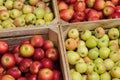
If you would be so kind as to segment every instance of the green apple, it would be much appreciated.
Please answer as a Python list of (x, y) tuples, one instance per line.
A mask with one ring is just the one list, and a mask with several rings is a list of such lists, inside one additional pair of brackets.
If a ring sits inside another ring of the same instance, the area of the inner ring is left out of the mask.
[(44, 15), (44, 19), (46, 22), (51, 21), (53, 20), (54, 16), (52, 12), (48, 13), (45, 13)]
[(39, 0), (29, 0), (30, 5), (35, 6), (37, 4)]
[(35, 24), (36, 26), (40, 25), (44, 25), (45, 23), (44, 19), (37, 19)]
[(14, 19), (22, 15), (22, 12), (17, 9), (12, 9), (10, 12), (10, 17)]
[(112, 68), (110, 72), (111, 76), (114, 78), (120, 78), (120, 67), (119, 67), (116, 66)]
[(86, 41), (88, 39), (91, 37), (92, 33), (90, 30), (86, 30), (82, 32), (81, 31), (80, 37), (81, 39)]
[(4, 6), (0, 6), (0, 10), (6, 10), (8, 9)]
[(89, 48), (93, 48), (97, 46), (97, 42), (94, 37), (91, 36), (91, 37), (86, 40), (86, 46)]
[(108, 58), (109, 59), (105, 59), (104, 62), (103, 62), (106, 68), (106, 70), (111, 70), (114, 66), (115, 65), (113, 61), (112, 60)]
[(49, 13), (52, 12), (51, 8), (48, 6), (46, 6), (45, 9), (45, 13)]
[(73, 28), (72, 30), (71, 28), (68, 32), (68, 37), (71, 38), (75, 39), (79, 37), (79, 31), (77, 29)]
[(82, 75), (82, 79), (80, 80), (87, 80), (87, 75)]
[(87, 65), (87, 69), (86, 74), (89, 74), (93, 72), (94, 70), (95, 64), (92, 62), (88, 62)]
[[(84, 62), (86, 63), (93, 62), (93, 60), (91, 59), (87, 56), (83, 58)], [(82, 58), (82, 57), (81, 56), (81, 58)]]
[(75, 68), (77, 72), (81, 73), (85, 73), (87, 70), (87, 64), (84, 62), (79, 62), (75, 64)]
[(88, 74), (87, 78), (89, 79), (87, 80), (100, 80), (100, 77), (98, 73), (97, 72), (93, 72), (89, 74)]
[(120, 68), (120, 60), (116, 62), (115, 61), (115, 66), (119, 66)]
[(41, 0), (44, 2), (50, 2), (52, 0)]
[(98, 43), (97, 47), (98, 45), (98, 48), (103, 47), (107, 47), (109, 42), (109, 37), (105, 34), (106, 35), (102, 35), (104, 36), (97, 40), (99, 41), (96, 43)]
[(80, 58), (80, 57), (78, 53), (74, 51), (67, 51), (67, 57), (69, 64), (74, 65), (77, 63)]
[(111, 51), (114, 50), (116, 51), (120, 49), (119, 48), (118, 39), (114, 40), (110, 40), (109, 43), (109, 48)]
[(81, 40), (80, 40), (76, 43), (78, 43), (77, 46), (78, 47), (82, 46), (86, 46), (85, 41)]
[(19, 17), (14, 20), (14, 25), (17, 27), (25, 26), (25, 19), (23, 17)]
[(103, 63), (103, 59), (102, 58), (98, 58), (94, 60), (94, 64), (98, 64)]
[(2, 27), (4, 28), (16, 28), (16, 26), (12, 23), (9, 24), (5, 26)]
[(114, 62), (116, 62), (120, 60), (120, 52), (118, 51), (111, 51), (109, 55), (109, 58)]
[(81, 47), (77, 47), (77, 52), (79, 53), (80, 57), (86, 57), (88, 53), (88, 50), (86, 46), (79, 46)]
[(120, 80), (119, 78), (112, 78), (112, 80)]
[(104, 73), (100, 75), (100, 80), (111, 80), (111, 75), (107, 72)]
[(35, 24), (36, 22), (36, 17), (33, 13), (29, 13), (27, 14), (26, 14), (25, 18), (25, 22), (28, 24)]
[(0, 24), (4, 27), (12, 23), (10, 20), (5, 20)]
[(106, 68), (104, 64), (102, 63), (98, 63), (100, 64), (95, 64), (95, 66), (94, 71), (98, 73), (98, 74), (102, 74), (102, 73), (106, 72)]
[(0, 5), (3, 5), (4, 1), (5, 0), (0, 0)]
[(75, 69), (73, 68), (70, 69), (70, 73), (71, 75), (74, 71), (75, 73)]
[(24, 5), (22, 9), (22, 12), (25, 14), (34, 12), (34, 7), (29, 5)]
[(9, 17), (9, 12), (6, 10), (0, 10), (0, 19), (3, 20), (7, 20)]
[(97, 59), (99, 55), (99, 51), (97, 47), (90, 49), (88, 53), (88, 57), (91, 59)]
[(72, 80), (81, 80), (82, 78), (81, 74), (78, 72), (75, 71), (71, 73), (71, 76)]
[(116, 40), (110, 40), (109, 42), (109, 46), (116, 44), (118, 44), (118, 39), (114, 39)]
[(3, 29), (3, 27), (4, 26), (0, 25), (0, 29)]
[(99, 50), (99, 54), (100, 58), (104, 59), (108, 58), (110, 53), (110, 49), (107, 47), (101, 47)]
[(95, 36), (98, 38), (100, 38), (104, 36), (105, 32), (105, 30), (101, 27), (97, 27), (95, 30)]
[(69, 38), (65, 40), (65, 46), (67, 50), (75, 50), (77, 47), (77, 41), (71, 38)]
[(17, 1), (19, 0), (15, 1), (14, 0), (13, 7), (14, 8), (19, 10), (23, 10), (22, 9), (24, 5), (22, 1)]
[(108, 31), (108, 35), (110, 39), (117, 39), (119, 36), (119, 30), (116, 28), (112, 28)]
[(39, 7), (37, 8), (35, 8), (34, 13), (35, 14), (37, 19), (42, 19), (43, 18), (45, 14), (45, 10), (43, 8)]
[(5, 7), (8, 9), (12, 9), (13, 7), (13, 1), (9, 0), (7, 0), (5, 3)]
[(118, 38), (118, 43), (120, 46), (120, 38)]

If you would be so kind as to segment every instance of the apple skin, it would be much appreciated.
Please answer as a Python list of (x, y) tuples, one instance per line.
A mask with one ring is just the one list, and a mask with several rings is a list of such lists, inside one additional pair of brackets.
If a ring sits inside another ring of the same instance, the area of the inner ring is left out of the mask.
[(37, 19), (42, 19), (44, 17), (45, 13), (45, 9), (44, 9), (40, 7), (36, 8), (35, 7), (34, 14), (35, 14)]
[(116, 66), (112, 68), (110, 72), (111, 76), (114, 78), (120, 78), (120, 67)]
[(8, 9), (12, 9), (13, 7), (13, 1), (9, 0), (7, 0), (5, 3), (5, 7)]
[(36, 36), (32, 36), (30, 40), (31, 44), (35, 47), (39, 47), (43, 46), (44, 40), (43, 36), (39, 35), (34, 35)]
[(46, 7), (46, 6), (45, 2), (41, 1), (37, 1), (39, 2), (36, 4), (36, 7), (42, 7), (44, 10)]
[(105, 6), (105, 8), (103, 10), (104, 15), (107, 16), (108, 16), (114, 13), (115, 11), (114, 7), (110, 6)]
[[(5, 69), (0, 63), (0, 74), (2, 74), (4, 73)], [(1, 75), (1, 76), (2, 76), (3, 75)]]
[(85, 41), (90, 38), (92, 34), (90, 30), (84, 30), (84, 31), (80, 33), (80, 38)]
[(54, 76), (54, 74), (52, 70), (47, 68), (42, 68), (44, 69), (40, 69), (38, 75), (38, 80), (53, 80)]
[(94, 6), (95, 0), (85, 0), (87, 7), (92, 8)]
[(20, 10), (22, 10), (23, 6), (24, 6), (23, 2), (17, 0), (17, 2), (16, 0), (13, 4), (13, 8)]
[(32, 63), (32, 61), (33, 60), (29, 59), (26, 58), (22, 60), (19, 64), (19, 68), (21, 72), (28, 72), (30, 70), (28, 69)]
[(35, 14), (31, 13), (27, 13), (29, 14), (26, 14), (25, 19), (24, 17), (26, 24), (31, 24), (32, 25), (36, 23), (36, 18)]
[(38, 70), (42, 68), (42, 63), (38, 61), (33, 61), (31, 65), (30, 66), (30, 71), (32, 74), (36, 74), (40, 71)]
[(70, 38), (71, 38), (75, 39), (79, 37), (79, 31), (76, 29), (71, 29), (70, 31), (69, 29), (68, 36)]
[(28, 76), (27, 79), (28, 80), (37, 80), (37, 75), (33, 74), (32, 74)]
[(120, 18), (120, 14), (115, 12), (116, 13), (111, 14), (113, 15), (108, 16), (109, 19)]
[(33, 56), (34, 52), (34, 47), (30, 44), (22, 44), (20, 47), (20, 55), (24, 57), (29, 57)]
[(105, 1), (103, 0), (95, 0), (94, 7), (94, 9), (99, 10), (103, 10), (105, 6)]
[(20, 77), (16, 80), (26, 80), (28, 79), (24, 77)]
[(35, 48), (34, 54), (33, 55), (33, 59), (36, 60), (40, 60), (44, 58), (45, 57), (45, 53), (43, 49), (41, 48)]
[(105, 32), (105, 30), (101, 27), (97, 27), (95, 30), (95, 36), (98, 38), (100, 38), (104, 36)]
[(83, 62), (77, 62), (79, 63), (75, 64), (75, 68), (77, 72), (81, 73), (85, 73), (87, 70), (87, 64)]
[(25, 19), (23, 17), (19, 17), (14, 20), (14, 25), (17, 27), (25, 26)]
[(0, 10), (0, 19), (3, 20), (7, 20), (9, 17), (9, 12), (6, 10)]
[(45, 58), (41, 60), (41, 62), (43, 66), (43, 68), (47, 68), (52, 69), (54, 68), (54, 64), (52, 60), (48, 58)]
[(68, 9), (68, 5), (63, 1), (59, 1), (61, 2), (58, 2), (58, 9), (59, 11), (64, 9)]
[(112, 28), (108, 31), (108, 35), (110, 39), (117, 39), (118, 38), (120, 34), (119, 35), (119, 30), (116, 28)]
[(1, 80), (14, 80), (16, 79), (12, 76), (8, 74), (7, 74), (3, 75), (3, 76)]
[(15, 57), (12, 53), (8, 52), (4, 54), (1, 58), (1, 62), (2, 66), (6, 68), (10, 68), (14, 66), (15, 66), (16, 62)]
[(99, 18), (99, 16), (98, 12), (94, 9), (90, 9), (88, 12), (87, 17), (88, 20), (90, 17), (94, 17), (94, 16)]
[(34, 12), (34, 7), (29, 5), (24, 5), (22, 9), (22, 12), (25, 14)]
[(29, 0), (30, 5), (35, 6), (37, 4), (39, 0)]
[(14, 53), (15, 58), (16, 60), (16, 64), (19, 64), (23, 59), (22, 55), (21, 57), (19, 51), (18, 53)]
[(114, 67), (115, 63), (110, 59), (105, 59), (104, 62), (103, 62), (106, 68), (106, 70), (110, 70)]
[(0, 54), (4, 54), (5, 53), (9, 50), (9, 46), (7, 42), (6, 41), (2, 41), (1, 39), (0, 44)]
[(116, 13), (120, 13), (120, 6), (116, 6), (115, 11)]
[(111, 1), (116, 7), (118, 4), (119, 0), (111, 0)]
[(104, 64), (102, 63), (98, 63), (100, 64), (96, 64), (94, 68), (94, 71), (98, 73), (99, 74), (104, 74), (102, 73), (106, 72), (106, 68)]
[(115, 8), (115, 6), (112, 2), (108, 0), (108, 1), (105, 2), (105, 6), (111, 6)]
[(76, 1), (74, 7), (75, 11), (84, 11), (86, 7), (85, 1)]
[(21, 76), (21, 72), (18, 67), (14, 66), (16, 67), (9, 68), (6, 73), (12, 76), (17, 79), (18, 78)]
[(61, 72), (58, 70), (53, 70), (54, 77), (53, 75), (54, 79), (52, 80), (60, 80), (62, 75), (61, 76)]
[(14, 19), (22, 15), (22, 12), (17, 9), (12, 9), (10, 12), (10, 17)]
[(50, 48), (54, 47), (54, 45), (53, 41), (49, 40), (44, 40), (43, 47), (44, 50), (46, 50)]
[(48, 49), (47, 49), (45, 53), (47, 58), (51, 59), (53, 61), (57, 61), (59, 58), (59, 53), (57, 49), (58, 48), (50, 48)]

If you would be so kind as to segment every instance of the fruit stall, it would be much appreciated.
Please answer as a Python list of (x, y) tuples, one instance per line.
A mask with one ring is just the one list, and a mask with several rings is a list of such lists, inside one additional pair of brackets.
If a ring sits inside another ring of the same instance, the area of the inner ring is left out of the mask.
[(120, 0), (0, 0), (0, 80), (120, 80)]

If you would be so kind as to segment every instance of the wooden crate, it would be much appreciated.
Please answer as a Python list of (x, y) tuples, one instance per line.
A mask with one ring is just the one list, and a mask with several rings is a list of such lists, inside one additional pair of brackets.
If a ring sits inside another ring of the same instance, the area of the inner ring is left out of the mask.
[(58, 26), (53, 26), (55, 27), (51, 26), (47, 26), (45, 27), (32, 27), (26, 28), (26, 29), (21, 27), (21, 29), (11, 29), (5, 30), (1, 32), (0, 33), (0, 40), (4, 40), (8, 42), (10, 49), (13, 49), (13, 47), (19, 44), (24, 40), (26, 40), (32, 36), (35, 35), (41, 35), (46, 39), (52, 40), (54, 42), (55, 46), (56, 47), (57, 47), (60, 54), (60, 65), (62, 73), (63, 79), (60, 80), (68, 80), (68, 78), (66, 69), (66, 67), (67, 69), (66, 64), (64, 60), (64, 54), (62, 48), (63, 50), (61, 43), (61, 39), (59, 30)]
[(62, 25), (59, 27), (61, 34), (62, 43), (63, 47), (63, 50), (65, 54), (65, 59), (66, 63), (65, 61), (66, 64), (68, 75), (69, 80), (72, 80), (70, 74), (70, 69), (67, 57), (66, 53), (67, 55), (65, 45), (65, 41), (67, 38), (67, 34), (69, 30), (75, 28), (79, 31), (89, 30), (93, 30), (98, 27), (103, 27), (105, 29), (109, 29), (113, 27), (117, 27), (120, 26), (120, 19), (115, 19), (117, 20), (109, 20), (105, 21), (107, 20), (103, 21), (89, 22), (78, 23), (70, 24), (66, 25), (68, 24)]

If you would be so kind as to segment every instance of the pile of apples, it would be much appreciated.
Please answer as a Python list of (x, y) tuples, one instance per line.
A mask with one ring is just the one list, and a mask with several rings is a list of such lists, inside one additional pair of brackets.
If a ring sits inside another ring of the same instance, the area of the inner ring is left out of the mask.
[(100, 20), (103, 19), (107, 19), (120, 18), (120, 0), (58, 0), (57, 5), (58, 3), (58, 8), (60, 16), (61, 19), (67, 22), (73, 23), (74, 22), (92, 21)]
[(35, 35), (31, 37), (30, 38), (30, 39), (23, 41), (19, 44), (15, 46), (14, 47), (14, 48), (10, 50), (9, 51), (10, 47), (6, 41), (2, 40), (0, 40), (0, 80), (60, 80), (62, 78), (59, 60), (59, 53), (57, 47), (56, 48), (53, 42), (54, 41), (49, 40), (45, 40), (42, 35)]
[(48, 24), (53, 20), (54, 16), (53, 12), (51, 8), (51, 0), (0, 0), (0, 28), (13, 28), (25, 26), (31, 26), (29, 25), (36, 26), (41, 25)]
[(116, 27), (105, 30), (105, 29), (101, 27), (97, 27), (97, 28), (91, 31), (91, 30), (78, 31), (76, 28), (73, 28), (68, 31), (67, 37), (65, 41), (66, 53), (68, 61), (70, 68), (70, 74), (72, 79), (70, 80), (120, 80), (120, 45), (120, 28)]

